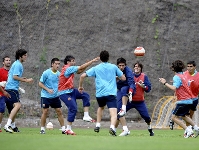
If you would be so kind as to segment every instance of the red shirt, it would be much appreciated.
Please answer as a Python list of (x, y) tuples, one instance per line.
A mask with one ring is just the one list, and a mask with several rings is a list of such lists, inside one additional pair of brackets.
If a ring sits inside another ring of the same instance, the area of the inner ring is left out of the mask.
[[(2, 67), (1, 69), (0, 67), (0, 82), (5, 81), (7, 81), (8, 75), (8, 71), (10, 70), (6, 70), (6, 69)], [(0, 92), (0, 96), (3, 96), (3, 93)]]

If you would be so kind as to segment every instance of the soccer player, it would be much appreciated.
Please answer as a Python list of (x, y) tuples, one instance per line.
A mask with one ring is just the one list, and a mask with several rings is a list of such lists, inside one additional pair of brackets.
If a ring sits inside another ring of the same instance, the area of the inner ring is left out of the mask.
[[(126, 106), (129, 96), (131, 100), (133, 95), (134, 95), (135, 91), (136, 87), (135, 89), (134, 75), (131, 69), (127, 66), (126, 61), (123, 57), (117, 59), (117, 64), (118, 68), (122, 71), (126, 78), (126, 80), (125, 81), (119, 80), (117, 80), (117, 109), (118, 115), (122, 117), (123, 116), (126, 114)], [(121, 119), (121, 123), (123, 127), (123, 132), (118, 136), (124, 136), (129, 134), (130, 132), (127, 127), (126, 123), (127, 122), (122, 120), (124, 119)], [(120, 118), (118, 119), (120, 120)], [(122, 105), (123, 104), (125, 105)]]
[(77, 104), (76, 99), (81, 99), (83, 100), (84, 114), (83, 120), (86, 121), (91, 122), (95, 121), (89, 116), (89, 112), (88, 112), (90, 104), (90, 98), (89, 94), (85, 92), (81, 93), (75, 88), (74, 87), (74, 77), (75, 73), (79, 74), (81, 73), (89, 66), (93, 63), (99, 60), (99, 58), (98, 57), (80, 66), (75, 66), (75, 58), (71, 55), (67, 55), (64, 60), (64, 65), (61, 71), (61, 73), (59, 79), (58, 91), (59, 97), (65, 104), (68, 108), (68, 116), (67, 121), (68, 121), (66, 130), (66, 134), (69, 135), (75, 135), (75, 132), (72, 131), (72, 121), (73, 123), (77, 112)]
[[(8, 74), (9, 68), (10, 70), (11, 62), (10, 57), (6, 56), (4, 57), (3, 58), (3, 66), (4, 67), (0, 68), (0, 73), (1, 71), (0, 76), (0, 86), (4, 88), (7, 80)], [(1, 127), (2, 120), (3, 118), (3, 114), (5, 111), (5, 98), (2, 92), (0, 92), (0, 132), (2, 132)]]
[[(143, 119), (144, 119), (148, 126), (148, 130), (150, 134), (148, 135), (153, 136), (154, 136), (154, 133), (151, 126), (151, 119), (149, 115), (148, 110), (145, 103), (144, 99), (144, 95), (145, 91), (146, 93), (150, 92), (151, 88), (151, 84), (149, 80), (147, 75), (143, 73), (142, 74), (143, 66), (140, 62), (136, 62), (134, 65), (134, 79), (136, 87), (136, 92), (132, 98), (131, 100), (129, 97), (129, 101), (127, 103), (126, 108), (126, 112), (133, 108), (135, 108), (139, 113)], [(120, 122), (123, 124), (121, 125), (126, 124), (126, 121), (124, 117), (120, 117)], [(121, 136), (125, 136), (129, 134), (131, 132), (127, 132), (123, 131), (120, 135)], [(118, 120), (116, 126), (117, 127), (119, 123), (119, 121)]]
[(16, 52), (15, 56), (16, 60), (12, 65), (9, 71), (6, 85), (5, 90), (10, 94), (11, 98), (7, 98), (5, 99), (7, 108), (9, 113), (8, 121), (4, 127), (4, 130), (8, 132), (13, 133), (13, 127), (11, 127), (11, 123), (15, 121), (15, 118), (21, 106), (20, 100), (19, 97), (19, 93), (18, 91), (20, 82), (24, 82), (31, 83), (33, 82), (33, 79), (31, 78), (22, 77), (23, 71), (23, 67), (22, 63), (26, 61), (27, 57), (27, 51), (23, 49), (18, 49)]
[(186, 124), (179, 118), (182, 118), (185, 122), (189, 123), (193, 127), (196, 132), (196, 137), (197, 137), (199, 133), (199, 129), (197, 125), (195, 125), (191, 118), (187, 116), (190, 110), (190, 104), (194, 103), (192, 99), (193, 95), (188, 84), (189, 79), (183, 74), (183, 70), (185, 67), (184, 63), (180, 60), (177, 60), (172, 63), (171, 69), (175, 72), (175, 76), (173, 78), (173, 85), (168, 84), (164, 78), (159, 78), (159, 81), (167, 87), (172, 90), (175, 91), (177, 99), (176, 106), (173, 112), (172, 117), (172, 121), (173, 121), (185, 130), (184, 134), (184, 138), (188, 138), (192, 136), (194, 134), (192, 129), (186, 126)]
[(60, 64), (60, 62), (58, 58), (53, 58), (51, 61), (51, 68), (50, 68), (43, 72), (39, 82), (39, 86), (42, 88), (41, 93), (41, 105), (42, 109), (41, 124), (41, 129), (40, 134), (45, 134), (45, 129), (46, 119), (49, 112), (49, 108), (50, 106), (55, 109), (56, 112), (58, 117), (58, 120), (61, 126), (62, 132), (62, 134), (65, 134), (64, 118), (63, 117), (61, 107), (61, 102), (57, 93), (58, 93), (58, 85), (60, 72), (58, 71)]
[(114, 136), (116, 136), (115, 125), (117, 118), (117, 102), (116, 98), (117, 90), (116, 80), (115, 77), (118, 76), (118, 79), (122, 80), (126, 80), (126, 78), (123, 74), (123, 73), (116, 65), (109, 63), (108, 64), (109, 56), (109, 52), (105, 50), (100, 52), (100, 59), (102, 62), (98, 65), (94, 67), (91, 68), (84, 73), (80, 76), (79, 87), (78, 89), (82, 94), (84, 89), (83, 86), (83, 82), (86, 77), (94, 77), (95, 79), (96, 93), (96, 98), (99, 106), (97, 112), (97, 119), (96, 126), (94, 130), (95, 132), (99, 132), (100, 128), (100, 124), (104, 108), (107, 104), (110, 114), (111, 118), (111, 123), (109, 133)]

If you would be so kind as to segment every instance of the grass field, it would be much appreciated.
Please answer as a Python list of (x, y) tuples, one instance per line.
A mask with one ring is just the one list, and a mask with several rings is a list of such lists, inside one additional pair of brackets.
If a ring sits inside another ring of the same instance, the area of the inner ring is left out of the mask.
[[(60, 130), (56, 129), (52, 130), (47, 130), (45, 134), (42, 135), (39, 133), (40, 129), (38, 128), (20, 128), (21, 133), (7, 133), (4, 131), (0, 133), (0, 149), (3, 150), (194, 150), (199, 149), (199, 138), (189, 138), (187, 139), (183, 138), (183, 130), (154, 130), (155, 134), (155, 137), (150, 137), (147, 130), (131, 130), (131, 134), (125, 137), (113, 137), (108, 134), (108, 129), (101, 129), (99, 133), (95, 133), (92, 129), (78, 129), (74, 128), (74, 130), (77, 134), (76, 136), (66, 135), (62, 135)], [(118, 130), (118, 134), (122, 131)]]

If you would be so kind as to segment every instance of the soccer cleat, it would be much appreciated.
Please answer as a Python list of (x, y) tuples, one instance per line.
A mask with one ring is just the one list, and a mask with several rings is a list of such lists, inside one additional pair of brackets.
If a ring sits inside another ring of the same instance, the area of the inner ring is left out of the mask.
[(122, 108), (119, 113), (117, 114), (121, 117), (125, 116), (126, 112), (126, 110), (125, 112)]
[(130, 131), (127, 131), (123, 130), (123, 132), (118, 136), (126, 136), (130, 134)]
[(171, 120), (170, 119), (169, 126), (172, 131), (174, 127), (174, 122)]
[(195, 130), (194, 128), (195, 134), (195, 138), (198, 137), (199, 133), (199, 128)]
[(76, 135), (76, 133), (71, 130), (65, 130), (65, 134), (70, 135)]
[(97, 133), (100, 131), (100, 127), (95, 127), (94, 130), (94, 132), (98, 132)]
[(20, 132), (17, 127), (13, 128), (12, 127), (13, 132)]
[(193, 130), (187, 130), (189, 131), (185, 131), (184, 136), (184, 138), (194, 137), (194, 134)]
[(154, 136), (154, 133), (152, 129), (148, 129), (148, 130), (150, 134), (150, 136)]
[(13, 131), (11, 127), (12, 126), (5, 125), (4, 128), (5, 131), (11, 133), (13, 133)]
[(83, 121), (90, 122), (97, 122), (89, 116), (87, 117), (83, 117)]
[(111, 127), (109, 130), (109, 133), (113, 136), (118, 136), (116, 135), (116, 131), (114, 131)]
[(46, 131), (42, 130), (41, 129), (40, 134), (45, 134), (45, 132)]

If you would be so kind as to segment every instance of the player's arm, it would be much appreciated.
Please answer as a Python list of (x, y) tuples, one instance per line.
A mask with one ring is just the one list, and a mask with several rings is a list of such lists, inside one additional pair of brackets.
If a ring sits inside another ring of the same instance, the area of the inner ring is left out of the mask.
[(126, 79), (125, 75), (123, 74), (123, 75), (119, 77), (118, 76), (119, 80), (125, 81)]
[(170, 89), (174, 91), (176, 90), (176, 87), (166, 82), (167, 81), (163, 78), (159, 78), (159, 81), (164, 85)]
[(9, 93), (7, 93), (0, 85), (0, 92), (2, 92), (5, 97), (10, 98), (11, 97)]
[(39, 87), (40, 87), (45, 90), (49, 93), (51, 93), (52, 95), (53, 91), (53, 90), (46, 87), (43, 83), (39, 81)]
[(33, 79), (32, 78), (20, 77), (18, 75), (14, 75), (13, 78), (13, 79), (23, 82), (32, 83), (33, 81)]
[(83, 87), (83, 83), (84, 79), (88, 76), (86, 75), (88, 74), (84, 73), (80, 76), (79, 84), (79, 88), (78, 89), (80, 93), (82, 93), (84, 89)]
[(94, 62), (96, 62), (101, 58), (97, 57), (92, 60), (86, 63), (85, 63), (82, 65), (78, 67), (77, 74), (79, 74), (83, 72), (84, 71), (86, 71), (84, 70)]

